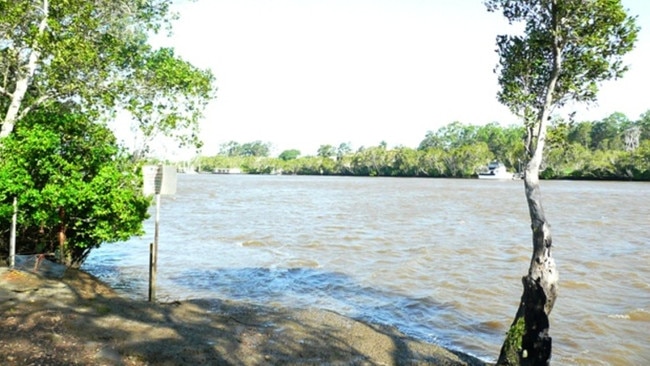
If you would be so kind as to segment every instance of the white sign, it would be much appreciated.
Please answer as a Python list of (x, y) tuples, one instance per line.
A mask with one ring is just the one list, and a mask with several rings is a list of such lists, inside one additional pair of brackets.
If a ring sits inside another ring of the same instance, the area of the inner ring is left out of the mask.
[(143, 167), (143, 191), (144, 195), (152, 195), (156, 194), (167, 195), (172, 195), (176, 193), (177, 180), (176, 173), (176, 168), (172, 166), (152, 165), (147, 165)]

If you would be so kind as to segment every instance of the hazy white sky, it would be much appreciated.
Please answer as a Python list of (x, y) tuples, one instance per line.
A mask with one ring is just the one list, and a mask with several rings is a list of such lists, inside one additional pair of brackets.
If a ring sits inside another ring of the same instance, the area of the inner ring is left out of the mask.
[[(390, 148), (399, 145), (416, 148), (427, 132), (454, 121), (470, 124), (483, 124), (496, 121), (506, 126), (519, 121), (496, 101), (497, 77), (492, 71), (497, 62), (495, 35), (512, 31), (500, 14), (488, 13), (481, 0), (199, 0), (195, 2), (180, 2), (174, 9), (180, 13), (172, 38), (162, 41), (161, 45), (174, 46), (181, 57), (202, 68), (209, 67), (217, 77), (217, 97), (208, 108), (202, 125), (203, 155), (212, 155), (218, 152), (219, 145), (229, 141), (244, 143), (259, 140), (272, 143), (274, 157), (285, 149), (299, 149), (303, 155), (314, 155), (320, 145), (350, 143), (355, 150), (362, 146), (375, 146), (384, 140)], [(623, 0), (624, 6), (639, 16), (638, 24), (643, 28), (636, 48), (626, 59), (631, 69), (623, 79), (604, 85), (599, 95), (599, 105), (578, 112), (578, 120), (601, 119), (618, 110), (633, 120), (650, 108), (650, 69), (650, 0)]]

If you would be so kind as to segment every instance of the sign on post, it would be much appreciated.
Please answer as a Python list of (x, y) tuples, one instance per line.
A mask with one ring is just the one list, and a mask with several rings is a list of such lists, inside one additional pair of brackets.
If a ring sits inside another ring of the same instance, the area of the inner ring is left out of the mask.
[(148, 165), (143, 167), (143, 194), (149, 195), (155, 194), (156, 202), (155, 227), (154, 236), (154, 242), (150, 244), (149, 286), (149, 302), (155, 301), (155, 288), (157, 268), (158, 238), (159, 240), (160, 195), (171, 195), (176, 193), (176, 169), (170, 166), (156, 165)]
[(146, 195), (162, 194), (163, 195), (172, 195), (176, 193), (177, 180), (176, 173), (176, 168), (171, 166), (155, 165), (147, 165), (143, 167), (143, 176), (144, 180), (143, 189), (143, 193)]

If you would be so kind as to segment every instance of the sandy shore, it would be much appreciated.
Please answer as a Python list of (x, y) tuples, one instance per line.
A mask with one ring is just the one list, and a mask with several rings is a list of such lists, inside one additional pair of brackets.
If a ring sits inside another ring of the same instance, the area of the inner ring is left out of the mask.
[(62, 279), (48, 279), (26, 271), (11, 271), (5, 267), (0, 268), (0, 364), (5, 365), (485, 365), (481, 361), (469, 356), (406, 337), (394, 329), (363, 323), (329, 311), (263, 307), (225, 301), (217, 304), (198, 301), (177, 302), (161, 304), (126, 299), (92, 276), (82, 271), (68, 270)]

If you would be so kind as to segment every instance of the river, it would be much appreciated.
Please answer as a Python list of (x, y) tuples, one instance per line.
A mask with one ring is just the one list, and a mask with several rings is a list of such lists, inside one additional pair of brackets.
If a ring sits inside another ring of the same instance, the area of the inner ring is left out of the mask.
[[(241, 300), (268, 305), (324, 308), (371, 322), (395, 326), (408, 335), (494, 361), (517, 308), (522, 289), (521, 278), (527, 271), (531, 253), (530, 225), (522, 181), (493, 181), (462, 179), (222, 175), (178, 175), (178, 194), (161, 198), (157, 299), (162, 301), (195, 298), (213, 298)], [(553, 363), (560, 365), (650, 365), (650, 184), (625, 182), (541, 181), (545, 211), (552, 228), (555, 257), (560, 275), (559, 296), (551, 316), (551, 335), (553, 339)], [(147, 299), (149, 243), (153, 241), (154, 223), (153, 217), (145, 223), (146, 235), (123, 243), (107, 244), (92, 252), (83, 267), (129, 297)]]

